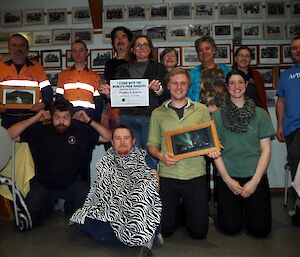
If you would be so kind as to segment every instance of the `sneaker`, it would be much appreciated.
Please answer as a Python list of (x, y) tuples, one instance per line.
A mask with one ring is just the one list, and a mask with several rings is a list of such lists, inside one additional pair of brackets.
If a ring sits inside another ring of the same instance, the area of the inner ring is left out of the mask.
[(164, 242), (164, 240), (160, 232), (156, 235), (156, 236), (154, 241), (155, 245), (159, 246), (163, 246)]
[(135, 257), (152, 257), (152, 251), (148, 248), (144, 246), (139, 246), (141, 247), (137, 247), (137, 251), (134, 256)]

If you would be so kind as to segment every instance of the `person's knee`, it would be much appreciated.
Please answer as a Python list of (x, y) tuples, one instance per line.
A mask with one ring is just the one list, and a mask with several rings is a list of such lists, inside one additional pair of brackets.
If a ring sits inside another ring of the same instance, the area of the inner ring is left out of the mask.
[(233, 235), (237, 234), (242, 231), (242, 226), (241, 224), (225, 222), (219, 222), (218, 225), (219, 223), (219, 228), (220, 228), (222, 232), (228, 235)]
[(164, 238), (170, 237), (173, 233), (174, 235), (175, 230), (175, 227), (169, 227), (167, 228), (162, 226), (161, 229), (161, 233)]
[(190, 236), (194, 239), (205, 239), (207, 237), (208, 229), (209, 228), (197, 229), (198, 230), (189, 228), (187, 229)]
[(255, 237), (262, 238), (264, 238), (268, 236), (271, 232), (271, 226), (267, 226), (263, 227), (247, 227), (247, 229), (248, 233)]

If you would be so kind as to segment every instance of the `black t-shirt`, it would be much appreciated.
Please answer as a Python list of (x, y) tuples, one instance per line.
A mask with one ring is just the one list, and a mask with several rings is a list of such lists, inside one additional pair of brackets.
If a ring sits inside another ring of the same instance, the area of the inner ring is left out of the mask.
[(89, 148), (93, 146), (98, 142), (99, 134), (91, 126), (77, 121), (73, 121), (71, 128), (66, 134), (57, 134), (51, 124), (45, 125), (41, 123), (37, 123), (27, 128), (21, 135), (21, 141), (28, 142), (31, 151), (35, 166), (35, 180), (46, 188), (53, 189), (65, 188), (75, 182), (78, 177), (80, 168), (84, 159), (85, 153)]
[(120, 59), (114, 58), (112, 59), (107, 61), (105, 65), (105, 67), (104, 76), (108, 83), (109, 83), (110, 80), (115, 78), (116, 72), (118, 67), (123, 64), (128, 62), (124, 59)]

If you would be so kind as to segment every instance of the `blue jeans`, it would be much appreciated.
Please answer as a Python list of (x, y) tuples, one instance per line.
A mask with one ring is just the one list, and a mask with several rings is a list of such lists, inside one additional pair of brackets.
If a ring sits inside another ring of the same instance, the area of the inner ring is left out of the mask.
[[(136, 146), (141, 148), (145, 150), (147, 150), (147, 146), (148, 134), (149, 129), (150, 117), (146, 116), (140, 116), (132, 115), (122, 114), (120, 118), (120, 123), (126, 125), (131, 128), (131, 129), (136, 140)], [(157, 160), (153, 158), (148, 154), (146, 156), (146, 161), (148, 166), (152, 169), (157, 169)]]

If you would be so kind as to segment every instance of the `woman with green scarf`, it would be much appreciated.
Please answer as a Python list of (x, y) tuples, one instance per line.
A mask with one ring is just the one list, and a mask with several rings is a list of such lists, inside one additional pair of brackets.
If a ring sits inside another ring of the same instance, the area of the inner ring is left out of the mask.
[(270, 193), (266, 171), (268, 166), (271, 154), (271, 138), (275, 132), (270, 117), (266, 111), (260, 107), (256, 107), (254, 102), (250, 98), (245, 95), (247, 84), (245, 74), (241, 71), (237, 70), (233, 70), (226, 76), (226, 86), (229, 94), (228, 98), (212, 116), (216, 123), (220, 140), (224, 148), (221, 157), (215, 160), (215, 163), (220, 175), (217, 179), (217, 192), (218, 202), (217, 206), (219, 227), (226, 234), (234, 234), (238, 233), (242, 230), (244, 225), (248, 233), (254, 236), (264, 238), (271, 232), (272, 221)]

